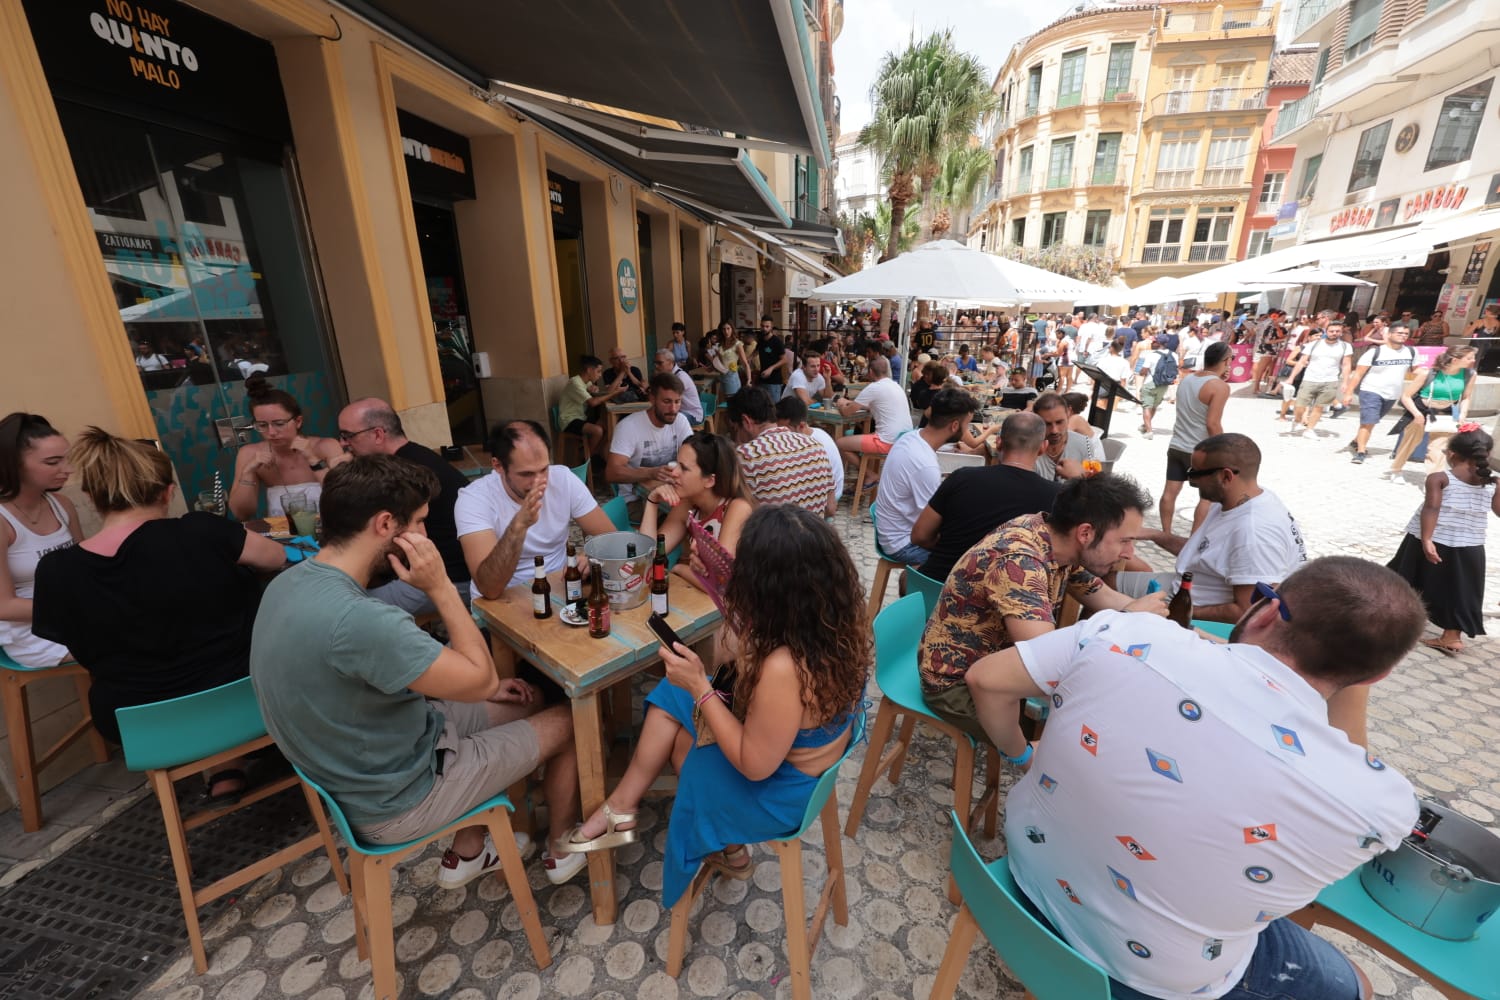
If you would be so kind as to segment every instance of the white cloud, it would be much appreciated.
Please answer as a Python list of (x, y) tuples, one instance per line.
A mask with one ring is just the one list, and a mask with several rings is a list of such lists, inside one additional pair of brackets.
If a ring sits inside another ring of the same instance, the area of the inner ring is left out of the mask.
[(841, 131), (858, 131), (870, 118), (869, 91), (885, 53), (904, 46), (913, 33), (918, 37), (951, 26), (958, 47), (979, 57), (990, 82), (1015, 42), (1062, 15), (1069, 5), (1061, 3), (1025, 3), (1014, 0), (846, 0), (843, 30), (834, 46), (835, 81), (842, 106)]

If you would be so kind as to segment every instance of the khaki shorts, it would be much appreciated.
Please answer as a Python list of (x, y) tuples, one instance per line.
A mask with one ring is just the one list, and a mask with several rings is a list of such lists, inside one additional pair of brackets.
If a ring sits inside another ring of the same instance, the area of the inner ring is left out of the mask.
[(975, 705), (967, 685), (961, 682), (954, 686), (937, 692), (924, 690), (923, 695), (926, 705), (938, 716), (983, 743), (989, 742), (989, 737), (978, 720)]
[(1315, 406), (1319, 407), (1331, 405), (1337, 402), (1340, 382), (1321, 382), (1317, 383), (1305, 381), (1295, 397), (1297, 405), (1305, 407), (1310, 406)]
[(445, 716), (436, 751), (442, 768), (425, 799), (402, 815), (356, 830), (364, 840), (383, 844), (400, 843), (430, 834), (488, 799), (502, 793), (540, 766), (540, 748), (535, 728), (524, 719), (492, 727), (485, 703), (467, 703), (435, 699), (430, 704)]

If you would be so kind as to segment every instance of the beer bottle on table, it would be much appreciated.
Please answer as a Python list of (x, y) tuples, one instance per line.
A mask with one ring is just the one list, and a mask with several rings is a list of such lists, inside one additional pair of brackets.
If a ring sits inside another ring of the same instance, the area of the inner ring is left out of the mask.
[(635, 559), (637, 556), (637, 546), (633, 543), (627, 543), (626, 550), (627, 548), (627, 559)]
[(582, 575), (577, 565), (575, 544), (569, 543), (566, 548), (567, 558), (567, 565), (564, 578), (566, 603), (571, 606), (579, 604), (583, 600), (582, 585)]
[(594, 563), (591, 567), (591, 591), (588, 602), (589, 635), (594, 638), (609, 637), (611, 610), (604, 584), (602, 563)]
[(652, 611), (664, 617), (668, 614), (667, 560), (664, 534), (658, 534), (655, 558), (653, 562), (650, 596)]
[(552, 611), (550, 601), (551, 587), (546, 575), (544, 561), (542, 556), (535, 556), (534, 561), (534, 579), (532, 587), (532, 595), (534, 618), (543, 619), (551, 617)]
[(1187, 629), (1192, 629), (1193, 603), (1191, 593), (1193, 572), (1186, 572), (1182, 574), (1180, 587), (1169, 603), (1166, 617), (1171, 621)]

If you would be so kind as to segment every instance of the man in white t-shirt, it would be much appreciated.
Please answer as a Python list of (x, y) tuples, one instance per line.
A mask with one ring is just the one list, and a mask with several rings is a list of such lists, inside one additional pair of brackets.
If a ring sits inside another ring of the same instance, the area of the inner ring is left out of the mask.
[(1416, 363), (1416, 349), (1407, 345), (1411, 331), (1407, 326), (1396, 325), (1387, 330), (1385, 343), (1370, 348), (1359, 359), (1352, 374), (1344, 384), (1341, 403), (1348, 406), (1357, 388), (1360, 416), (1360, 426), (1355, 438), (1353, 464), (1362, 464), (1366, 459), (1366, 448), (1374, 425), (1387, 414), (1401, 397), (1406, 378)]
[(809, 437), (821, 446), (828, 457), (833, 479), (833, 487), (825, 513), (830, 518), (836, 511), (837, 500), (843, 493), (845, 472), (841, 455), (833, 438), (825, 430), (808, 424), (808, 406), (793, 393), (786, 393), (776, 405), (775, 410), (778, 424), (788, 429)]
[(1343, 340), (1344, 324), (1334, 319), (1328, 323), (1321, 340), (1310, 343), (1302, 350), (1289, 378), (1293, 380), (1305, 369), (1301, 388), (1296, 395), (1296, 404), (1303, 409), (1303, 421), (1295, 424), (1291, 433), (1298, 436), (1304, 430), (1314, 430), (1321, 416), (1324, 407), (1338, 402), (1340, 386), (1350, 378), (1353, 348)]
[(1086, 321), (1079, 325), (1076, 343), (1078, 361), (1091, 364), (1093, 357), (1107, 346), (1107, 336), (1109, 331), (1099, 318), (1098, 313), (1092, 313)]
[(1164, 531), (1148, 532), (1142, 537), (1177, 555), (1176, 572), (1193, 572), (1193, 618), (1228, 623), (1237, 622), (1255, 600), (1255, 584), (1281, 582), (1307, 559), (1305, 542), (1297, 522), (1277, 496), (1257, 484), (1262, 453), (1253, 440), (1240, 433), (1223, 433), (1200, 440), (1192, 451), (1186, 478), (1211, 505), (1198, 528), (1187, 538)]
[(519, 420), (497, 425), (489, 440), (493, 472), (460, 490), (454, 508), (455, 527), (471, 577), (471, 597), (497, 598), (508, 587), (531, 582), (535, 557), (542, 557), (548, 573), (565, 568), (570, 523), (576, 521), (587, 536), (609, 533), (615, 529), (584, 484), (566, 466), (550, 465), (550, 446), (543, 428), (533, 421)]
[(605, 481), (616, 484), (617, 494), (632, 498), (644, 494), (659, 483), (675, 483), (677, 476), (676, 456), (681, 444), (693, 432), (688, 419), (680, 412), (682, 404), (682, 387), (674, 376), (654, 373), (648, 383), (648, 409), (627, 416), (618, 423), (610, 442)]
[[(1276, 996), (1304, 1000), (1369, 997), (1369, 982), (1332, 944), (1287, 920), (1329, 885), (1404, 840), (1419, 812), (1411, 784), (1328, 722), (1328, 698), (1381, 679), (1410, 651), (1426, 625), (1421, 600), (1394, 572), (1353, 557), (1329, 557), (1308, 564), (1259, 599), (1235, 626), (1231, 645), (1216, 644), (1158, 617), (1109, 611), (977, 660), (964, 675), (983, 728), (1000, 752), (1028, 769), (1006, 798), (1006, 838), (1014, 881), (1070, 945), (1130, 990), (1167, 1000)], [(1017, 701), (1040, 695), (1052, 700), (1048, 725), (1034, 748), (1018, 726)]]
[(910, 565), (921, 565), (932, 553), (912, 541), (911, 534), (917, 519), (940, 484), (942, 474), (936, 457), (939, 447), (964, 439), (972, 415), (980, 406), (972, 395), (957, 389), (944, 388), (932, 397), (928, 422), (919, 430), (902, 435), (888, 454), (881, 480), (877, 518), (879, 542), (885, 554), (895, 561)]
[(873, 415), (875, 431), (869, 434), (839, 436), (836, 442), (841, 454), (857, 456), (862, 453), (888, 454), (900, 434), (913, 427), (908, 399), (900, 385), (890, 377), (891, 371), (889, 359), (876, 356), (867, 367), (867, 372), (873, 381), (863, 389), (856, 400), (835, 399), (835, 404), (839, 412), (848, 418), (867, 413)]
[(816, 351), (810, 351), (803, 358), (801, 367), (793, 371), (787, 382), (783, 398), (794, 393), (805, 404), (810, 406), (814, 401), (830, 396), (825, 377), (821, 374), (822, 358)]
[(654, 357), (654, 372), (670, 375), (678, 383), (681, 393), (681, 413), (692, 424), (700, 424), (703, 419), (703, 409), (696, 385), (691, 376), (678, 365), (670, 348), (665, 348), (657, 351)]

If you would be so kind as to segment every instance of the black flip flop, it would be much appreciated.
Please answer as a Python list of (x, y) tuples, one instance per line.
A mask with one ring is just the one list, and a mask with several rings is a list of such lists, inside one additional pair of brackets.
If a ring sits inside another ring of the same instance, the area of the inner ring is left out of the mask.
[[(249, 784), (245, 772), (237, 767), (215, 773), (209, 779), (204, 791), (204, 802), (212, 806), (236, 805), (248, 790)], [(238, 780), (240, 787), (227, 792), (223, 792), (216, 795), (212, 793), (213, 787), (222, 782)]]

